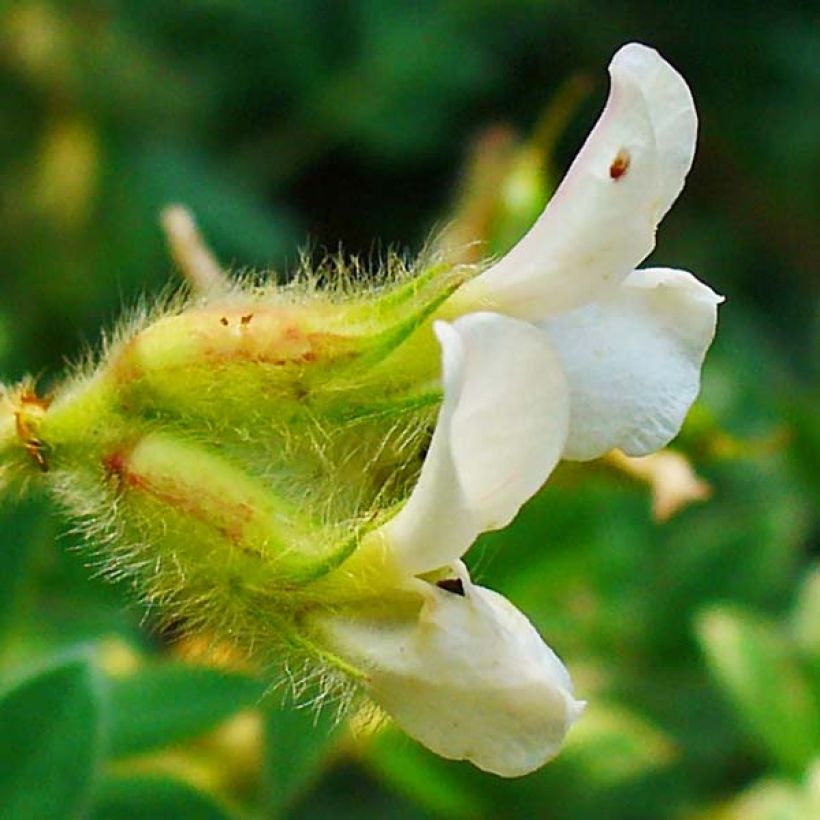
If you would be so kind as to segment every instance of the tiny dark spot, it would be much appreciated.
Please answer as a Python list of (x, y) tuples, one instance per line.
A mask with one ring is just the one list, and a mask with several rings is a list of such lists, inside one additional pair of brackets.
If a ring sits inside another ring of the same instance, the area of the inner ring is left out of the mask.
[(102, 462), (105, 472), (110, 476), (122, 476), (126, 470), (125, 457), (125, 453), (117, 451), (103, 457)]
[(465, 596), (463, 584), (461, 578), (450, 578), (446, 579), (443, 579), (435, 583), (440, 588), (451, 593), (464, 597)]
[(610, 166), (609, 172), (610, 176), (613, 180), (617, 180), (626, 174), (630, 164), (630, 156), (626, 149), (620, 149)]
[(49, 472), (49, 465), (45, 451), (45, 445), (38, 440), (31, 440), (26, 445), (26, 449), (40, 471), (44, 473)]
[(170, 646), (178, 643), (190, 632), (190, 628), (182, 618), (170, 618), (154, 625), (152, 633), (156, 635), (161, 642)]
[(253, 318), (253, 314), (251, 313), (241, 316), (240, 321), (242, 325), (246, 325), (250, 323)]
[(426, 458), (429, 451), (432, 440), (434, 429), (431, 427), (426, 430), (426, 436), (423, 444), (420, 445), (416, 457), (422, 464)]
[(223, 316), (223, 317), (220, 318), (220, 322), (223, 326), (227, 326), (229, 323), (227, 318)]

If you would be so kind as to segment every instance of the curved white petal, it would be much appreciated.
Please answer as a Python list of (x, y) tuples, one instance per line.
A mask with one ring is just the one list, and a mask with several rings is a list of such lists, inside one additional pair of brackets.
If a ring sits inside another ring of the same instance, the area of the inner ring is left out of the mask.
[(528, 320), (540, 319), (584, 304), (616, 287), (654, 248), (656, 227), (681, 189), (693, 158), (696, 134), (696, 115), (691, 95), (685, 81), (656, 51), (643, 45), (629, 44), (618, 51), (610, 64), (611, 90), (604, 111), (547, 207), (530, 230), (507, 255), (481, 275), (463, 287), (456, 298), (459, 306), (477, 305)]
[(400, 512), (381, 529), (380, 534), (404, 573), (416, 574), (438, 568), (460, 557), (480, 532), (505, 526), (548, 477), (564, 450), (569, 418), (568, 390), (558, 359), (543, 333), (530, 324), (496, 314), (478, 313), (465, 316), (450, 325), (440, 322), (434, 327), (442, 348), (444, 400), (417, 486)]
[(333, 616), (320, 626), (332, 650), (364, 672), (368, 679), (368, 693), (407, 733), (444, 758), (470, 761), (480, 768), (505, 777), (521, 776), (538, 768), (557, 753), (568, 730), (584, 707), (574, 699), (569, 675), (558, 657), (546, 646), (528, 619), (503, 597), (487, 589), (473, 586), (464, 572), (463, 596), (419, 581), (426, 599), (420, 611), (400, 619)]
[(677, 433), (699, 390), (701, 364), (715, 331), (717, 306), (723, 299), (687, 272), (668, 269), (646, 269), (633, 272), (611, 297), (541, 323), (562, 360), (571, 391), (570, 431), (564, 458), (588, 460), (617, 447), (629, 455), (645, 455), (667, 444)]
[(621, 48), (615, 58), (623, 72), (631, 74), (640, 86), (647, 102), (647, 109), (653, 126), (659, 166), (658, 221), (665, 215), (680, 193), (693, 162), (696, 144), (698, 122), (693, 98), (687, 84), (681, 75), (653, 49), (633, 42)]

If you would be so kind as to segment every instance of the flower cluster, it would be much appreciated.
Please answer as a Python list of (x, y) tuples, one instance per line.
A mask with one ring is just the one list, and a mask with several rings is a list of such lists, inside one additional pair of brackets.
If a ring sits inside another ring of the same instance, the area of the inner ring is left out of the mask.
[(610, 64), (611, 92), (602, 115), (543, 214), (509, 254), (480, 271), (433, 261), (379, 289), (342, 294), (306, 288), (215, 287), (204, 297), (172, 304), (123, 330), (93, 370), (79, 373), (46, 399), (38, 399), (27, 384), (7, 391), (0, 405), (0, 448), (6, 477), (36, 471), (73, 518), (84, 521), (110, 575), (132, 577), (144, 598), (174, 618), (234, 640), (248, 650), (303, 658), (353, 678), (406, 732), (445, 758), (465, 759), (502, 777), (527, 774), (555, 755), (584, 705), (575, 698), (569, 674), (524, 615), (499, 594), (473, 584), (461, 559), (480, 533), (506, 526), (562, 459), (589, 460), (617, 448), (630, 455), (649, 454), (673, 439), (698, 391), (700, 367), (714, 333), (719, 297), (687, 272), (663, 268), (634, 269), (652, 251), (657, 225), (676, 198), (693, 159), (696, 113), (685, 81), (652, 49), (633, 43), (621, 49)]

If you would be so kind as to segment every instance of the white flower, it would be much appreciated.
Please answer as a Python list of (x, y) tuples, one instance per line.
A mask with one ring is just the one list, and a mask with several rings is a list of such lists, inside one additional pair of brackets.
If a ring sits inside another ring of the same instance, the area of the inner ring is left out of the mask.
[(588, 460), (617, 447), (631, 455), (644, 455), (673, 439), (698, 391), (700, 366), (714, 333), (719, 296), (688, 273), (667, 268), (633, 269), (653, 250), (656, 227), (681, 190), (695, 151), (696, 115), (690, 93), (682, 77), (651, 48), (632, 43), (620, 49), (610, 65), (611, 93), (602, 115), (551, 201), (526, 236), (507, 255), (457, 292), (450, 304), (456, 320), (434, 326), (442, 350), (444, 399), (437, 426), (416, 487), (399, 513), (373, 534), (342, 571), (352, 576), (375, 564), (392, 593), (364, 608), (360, 603), (323, 618), (317, 626), (332, 651), (363, 672), (371, 696), (411, 735), (444, 757), (467, 760), (503, 776), (518, 776), (538, 767), (555, 754), (584, 704), (575, 700), (567, 671), (524, 616), (502, 597), (472, 584), (460, 559), (480, 533), (507, 525), (562, 458)]

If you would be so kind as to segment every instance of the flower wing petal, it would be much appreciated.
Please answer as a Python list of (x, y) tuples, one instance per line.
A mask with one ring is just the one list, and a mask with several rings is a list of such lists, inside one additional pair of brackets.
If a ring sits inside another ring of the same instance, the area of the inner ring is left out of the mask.
[(541, 324), (561, 357), (571, 392), (570, 431), (564, 457), (581, 461), (594, 458), (616, 447), (633, 456), (645, 455), (667, 444), (677, 433), (699, 390), (701, 365), (715, 332), (717, 306), (723, 299), (687, 272), (661, 268), (639, 270), (632, 273), (611, 297), (549, 319)]
[(469, 760), (482, 769), (508, 778), (534, 771), (557, 753), (567, 732), (584, 707), (574, 698), (567, 670), (523, 614), (499, 594), (471, 584), (465, 574), (464, 595), (452, 593), (420, 581), (426, 599), (420, 611), (401, 619), (388, 619), (335, 616), (322, 624), (323, 635), (335, 652), (365, 672), (370, 696), (411, 736), (444, 758)]
[(533, 321), (582, 305), (616, 287), (654, 248), (656, 227), (683, 186), (695, 150), (696, 116), (691, 94), (683, 78), (653, 49), (634, 43), (620, 48), (609, 66), (611, 89), (605, 109), (547, 207), (526, 235), (503, 258), (462, 289), (458, 303), (473, 304)]
[(436, 322), (435, 331), (442, 346), (444, 399), (432, 440), (417, 485), (402, 510), (382, 528), (381, 534), (404, 573), (416, 574), (438, 568), (460, 557), (480, 532), (505, 526), (548, 477), (564, 450), (569, 418), (568, 388), (559, 361), (544, 333), (530, 324), (496, 314), (478, 313), (465, 316), (450, 324)]

